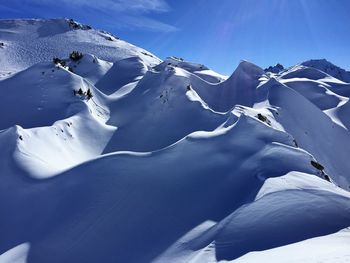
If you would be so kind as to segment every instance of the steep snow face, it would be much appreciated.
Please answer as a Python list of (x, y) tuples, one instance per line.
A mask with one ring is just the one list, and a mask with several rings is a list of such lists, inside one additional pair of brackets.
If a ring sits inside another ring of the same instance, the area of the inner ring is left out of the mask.
[[(164, 63), (148, 52), (129, 44), (106, 32), (95, 30), (72, 20), (54, 19), (50, 20), (4, 20), (0, 21), (0, 77), (0, 209), (0, 262), (207, 262), (289, 262), (294, 259), (299, 262), (340, 262), (348, 256), (348, 232), (350, 217), (350, 182), (348, 157), (350, 153), (349, 110), (350, 85), (342, 76), (331, 71), (319, 61), (308, 62), (274, 73), (265, 71), (250, 62), (243, 61), (230, 77), (223, 76), (200, 64), (169, 56)], [(68, 58), (73, 50), (82, 52), (82, 56)]]
[(350, 113), (350, 105), (349, 98), (346, 102), (338, 107), (333, 108), (326, 112), (327, 114), (328, 115), (339, 125), (346, 128), (348, 131), (350, 128), (350, 120), (348, 117)]
[(115, 62), (108, 72), (96, 83), (96, 87), (100, 90), (106, 94), (111, 94), (115, 92), (124, 86), (133, 82), (135, 82), (142, 78), (144, 74), (148, 71), (148, 68), (144, 61), (137, 57), (131, 57), (129, 58), (120, 60)]
[[(276, 119), (288, 133), (292, 134), (299, 146), (313, 154), (318, 161), (324, 165), (326, 173), (330, 175), (335, 181), (339, 185), (348, 190), (350, 183), (349, 178), (347, 174), (350, 168), (345, 158), (349, 154), (350, 148), (350, 135), (348, 131), (335, 123), (325, 114), (308, 100), (299, 94), (281, 84), (279, 85), (271, 85), (269, 92), (268, 99), (270, 105), (274, 105), (278, 110), (273, 113)], [(339, 153), (336, 158), (331, 154), (335, 152)], [(264, 84), (269, 86), (269, 83)]]
[(217, 84), (203, 83), (203, 81), (197, 77), (192, 76), (191, 81), (194, 89), (212, 109), (222, 112), (226, 112), (232, 109), (237, 104), (248, 106), (252, 106), (256, 100), (256, 89), (259, 83), (259, 79), (266, 73), (262, 69), (255, 65), (246, 61), (242, 61), (232, 75), (224, 82)]
[(4, 46), (0, 48), (0, 66), (2, 76), (19, 71), (39, 62), (48, 61), (54, 57), (65, 58), (74, 50), (85, 53), (93, 54), (103, 60), (111, 62), (129, 57), (138, 56), (148, 65), (153, 66), (161, 62), (157, 57), (146, 51), (117, 38), (106, 32), (93, 29), (89, 27), (80, 25), (76, 22), (65, 19), (42, 20), (38, 19), (29, 19), (27, 20), (0, 20), (0, 38)]

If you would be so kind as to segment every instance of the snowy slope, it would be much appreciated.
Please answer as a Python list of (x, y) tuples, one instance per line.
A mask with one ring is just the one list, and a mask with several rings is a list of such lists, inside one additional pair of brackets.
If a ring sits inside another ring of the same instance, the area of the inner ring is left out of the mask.
[(350, 72), (338, 67), (325, 59), (319, 59), (317, 60), (309, 60), (302, 63), (302, 65), (309, 67), (312, 67), (322, 71), (336, 78), (345, 82), (350, 83)]
[(71, 71), (78, 75), (82, 76), (84, 78), (89, 81), (93, 84), (96, 84), (101, 78), (105, 76), (106, 73), (110, 70), (113, 65), (111, 62), (103, 61), (105, 60), (100, 59), (94, 55), (88, 54), (83, 54), (83, 56), (81, 60), (77, 61), (73, 61), (70, 59), (66, 59), (66, 66), (70, 67)]
[[(234, 259), (250, 251), (258, 251), (281, 246), (303, 240), (313, 236), (318, 236), (328, 234), (348, 226), (349, 218), (349, 199), (350, 195), (346, 192), (338, 189), (332, 185), (308, 174), (292, 172), (280, 177), (267, 179), (253, 202), (242, 207), (218, 223), (214, 224), (207, 223), (180, 239), (160, 257), (155, 261), (160, 262), (209, 262), (209, 260), (226, 260), (236, 262)], [(299, 262), (309, 262), (304, 254), (302, 245), (296, 254), (299, 254)], [(237, 262), (245, 262), (246, 257), (248, 262), (252, 262), (248, 254), (237, 260)], [(255, 260), (265, 260), (269, 262), (268, 250), (264, 258), (255, 257)], [(294, 216), (290, 217), (288, 211), (293, 211)]]
[[(264, 85), (270, 85), (268, 100), (269, 104), (279, 109), (274, 114), (276, 119), (288, 133), (292, 134), (299, 146), (313, 154), (316, 159), (325, 167), (325, 171), (330, 177), (334, 179), (336, 183), (346, 189), (350, 186), (350, 181), (348, 175), (350, 167), (346, 160), (347, 156), (350, 152), (350, 135), (348, 131), (335, 123), (324, 113), (304, 97), (279, 83), (274, 80), (271, 86), (270, 82)], [(337, 158), (334, 158), (333, 152), (338, 152)]]
[[(39, 184), (34, 181), (27, 181), (17, 176), (9, 179), (2, 186), (1, 193), (12, 199), (15, 204), (11, 213), (1, 221), (1, 230), (8, 238), (2, 245), (4, 249), (29, 239), (31, 243), (32, 260), (37, 261), (62, 262), (71, 262), (82, 261), (87, 262), (106, 261), (113, 256), (115, 261), (148, 262), (174, 241), (198, 224), (206, 220), (219, 220), (248, 200), (252, 200), (266, 177), (283, 175), (286, 171), (295, 170), (306, 172), (317, 172), (310, 164), (311, 157), (306, 152), (291, 146), (292, 140), (285, 133), (272, 129), (255, 119), (242, 115), (237, 124), (219, 132), (195, 133), (178, 143), (161, 151), (146, 154), (126, 153), (115, 153), (89, 162), (58, 176), (52, 180), (43, 181)], [(59, 251), (65, 251), (72, 246), (76, 247), (73, 251), (59, 255)], [(15, 187), (8, 192), (8, 184), (13, 184), (15, 180), (19, 180)], [(32, 202), (36, 203), (38, 214), (29, 207)], [(22, 211), (22, 217), (14, 221), (16, 211)], [(39, 215), (48, 208), (47, 219)], [(279, 162), (281, 155), (291, 163)], [(247, 128), (251, 130), (253, 137), (246, 134)], [(24, 188), (29, 195), (20, 196)], [(237, 155), (236, 148), (242, 149)], [(139, 253), (130, 253), (136, 249)], [(34, 218), (42, 218), (39, 222)], [(262, 163), (269, 164), (261, 167)], [(115, 247), (119, 248), (116, 254)]]
[(199, 130), (204, 130), (209, 131), (215, 129), (226, 120), (226, 114), (216, 113), (200, 100), (195, 90), (186, 88), (190, 85), (190, 73), (178, 68), (166, 68), (162, 71), (158, 72), (148, 71), (133, 89), (132, 92), (112, 100), (110, 105), (111, 115), (108, 124), (119, 127), (110, 142), (106, 148), (106, 152), (111, 152), (119, 150), (148, 151), (160, 149), (174, 143), (192, 132)]
[(51, 62), (37, 64), (15, 75), (0, 82), (0, 88), (4, 94), (7, 94), (6, 99), (0, 104), (0, 119), (1, 117), (0, 130), (16, 124), (20, 125), (26, 128), (49, 125), (56, 121), (72, 115), (76, 113), (78, 109), (82, 107), (85, 101), (80, 96), (73, 96), (73, 91), (81, 89), (86, 92), (89, 87), (95, 93), (98, 91), (85, 79), (59, 66), (56, 66)]
[(210, 83), (205, 83), (199, 78), (195, 76), (190, 77), (194, 89), (212, 109), (217, 111), (226, 112), (232, 109), (237, 104), (248, 106), (252, 106), (256, 99), (256, 88), (259, 83), (259, 79), (266, 73), (261, 68), (246, 61), (242, 61), (230, 77), (224, 82), (214, 84)]
[(0, 42), (5, 44), (0, 49), (0, 66), (2, 75), (19, 71), (39, 62), (50, 61), (53, 57), (66, 58), (74, 50), (85, 53), (92, 54), (103, 60), (111, 62), (129, 57), (138, 56), (149, 65), (157, 65), (160, 61), (157, 57), (146, 51), (117, 38), (106, 32), (93, 29), (89, 27), (72, 22), (67, 19), (55, 19), (49, 20), (31, 19), (29, 20), (0, 20)]
[(148, 68), (146, 64), (138, 57), (132, 57), (123, 59), (116, 61), (107, 73), (102, 77), (99, 80), (96, 84), (97, 88), (106, 94), (111, 94), (115, 92), (121, 88), (126, 85), (137, 81), (147, 72)]
[[(310, 239), (296, 243), (265, 251), (259, 252), (251, 252), (235, 261), (236, 262), (244, 262), (248, 263), (253, 262), (270, 262), (287, 263), (308, 262), (312, 263), (321, 262), (335, 262), (344, 263), (350, 261), (349, 246), (350, 232), (348, 227), (336, 233), (325, 236)], [(304, 254), (299, 254), (301, 250)]]
[[(265, 71), (252, 63), (243, 60), (231, 76), (225, 77), (201, 64), (174, 57), (163, 60), (112, 35), (67, 19), (35, 20), (0, 20), (0, 64), (0, 187), (0, 263), (83, 262), (344, 262), (349, 259), (350, 193), (350, 164), (347, 159), (350, 154), (350, 86), (343, 71), (323, 60), (314, 60), (282, 70), (275, 68)], [(73, 59), (68, 56), (73, 51), (83, 52), (81, 58)]]

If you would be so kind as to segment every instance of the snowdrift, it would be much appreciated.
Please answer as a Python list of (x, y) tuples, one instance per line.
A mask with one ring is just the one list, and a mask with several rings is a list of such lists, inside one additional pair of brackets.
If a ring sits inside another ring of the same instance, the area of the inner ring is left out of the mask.
[[(121, 40), (115, 36), (68, 19), (31, 20), (0, 20), (0, 38), (4, 45), (0, 49), (0, 88), (2, 92), (0, 107), (0, 262), (30, 263), (51, 262), (267, 262), (345, 262), (349, 259), (350, 193), (350, 165), (347, 159), (350, 154), (349, 113), (350, 86), (347, 72), (324, 60), (312, 60), (284, 69), (280, 64), (265, 71), (252, 63), (243, 60), (230, 77), (223, 76), (201, 64), (174, 57), (162, 61), (147, 51)], [(82, 56), (69, 57), (72, 51), (81, 52)]]

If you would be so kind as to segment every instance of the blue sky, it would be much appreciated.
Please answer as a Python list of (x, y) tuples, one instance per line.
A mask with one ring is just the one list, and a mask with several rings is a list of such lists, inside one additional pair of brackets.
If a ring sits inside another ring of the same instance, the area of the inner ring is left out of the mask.
[(204, 64), (223, 74), (231, 74), (241, 59), (246, 59), (262, 67), (266, 67), (279, 62), (286, 66), (292, 65), (313, 58), (325, 58), (346, 69), (350, 70), (350, 1), (345, 0), (190, 0), (51, 0), (0, 0), (0, 18), (19, 18), (26, 17), (47, 18), (66, 17), (74, 19), (111, 32), (132, 43), (142, 47), (152, 52), (161, 58), (173, 55)]

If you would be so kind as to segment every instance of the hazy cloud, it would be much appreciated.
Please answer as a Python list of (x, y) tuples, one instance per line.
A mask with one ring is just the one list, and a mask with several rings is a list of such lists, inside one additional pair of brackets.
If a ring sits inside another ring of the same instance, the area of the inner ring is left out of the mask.
[(60, 1), (54, 0), (27, 0), (27, 2), (34, 2), (44, 4), (46, 4), (50, 2), (55, 3), (60, 2), (65, 4), (88, 7), (95, 9), (101, 9), (108, 10), (116, 12), (128, 12), (139, 13), (160, 12), (165, 12), (169, 11), (169, 7), (167, 3), (163, 0), (131, 0), (133, 1), (127, 0), (98, 0), (100, 1), (92, 0), (58, 0)]
[(101, 19), (106, 20), (106, 16), (110, 19), (110, 23), (121, 28), (129, 28), (144, 29), (153, 31), (168, 32), (176, 31), (178, 29), (171, 25), (158, 20), (151, 16), (152, 14), (169, 12), (170, 8), (168, 4), (165, 0), (13, 0), (1, 5), (4, 5), (10, 8), (16, 3), (22, 7), (33, 5), (49, 8), (52, 6), (54, 8), (63, 8), (68, 9), (74, 7), (82, 7), (78, 12), (84, 11), (95, 12), (97, 16), (101, 15)]

